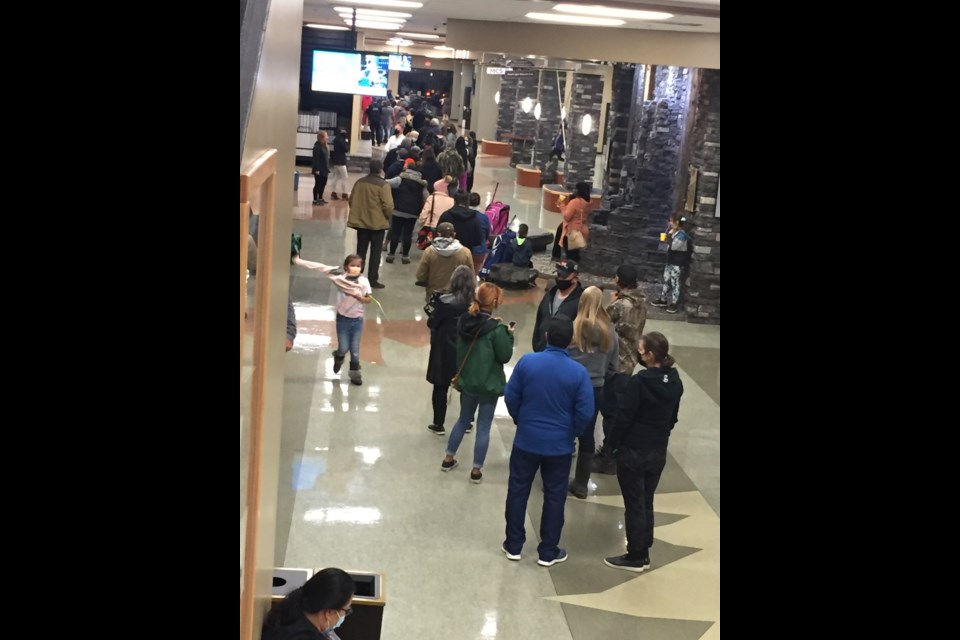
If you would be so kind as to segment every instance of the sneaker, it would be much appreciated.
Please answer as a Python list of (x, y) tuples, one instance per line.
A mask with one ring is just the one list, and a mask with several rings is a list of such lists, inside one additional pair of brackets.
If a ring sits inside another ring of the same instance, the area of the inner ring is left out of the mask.
[(676, 304), (669, 304), (665, 310), (669, 313), (676, 313), (678, 312), (678, 308)]
[(568, 558), (568, 554), (566, 550), (561, 548), (559, 551), (558, 556), (552, 560), (548, 561), (541, 559), (538, 560), (538, 565), (546, 567), (550, 567), (558, 563), (565, 562)]
[(647, 554), (642, 558), (641, 562), (643, 563), (644, 569), (649, 569), (651, 565), (650, 559), (648, 554)]
[(476, 469), (471, 471), (470, 477), (470, 481), (475, 484), (480, 484), (483, 476), (482, 471)]
[(517, 561), (521, 560), (521, 554), (512, 554), (506, 549), (505, 544), (501, 544), (501, 549), (508, 559), (512, 561)]
[(431, 424), (427, 426), (431, 432), (439, 436), (443, 436), (446, 434), (444, 426), (440, 425)]
[(321, 200), (317, 199), (315, 199), (312, 201), (312, 205), (316, 206), (321, 204)]
[(338, 196), (336, 193), (332, 193), (332, 200), (339, 200)]
[(660, 307), (667, 307), (667, 303), (663, 298), (659, 298), (657, 299), (651, 303), (653, 306)]
[(335, 374), (339, 374), (340, 371), (345, 360), (345, 355), (338, 355), (337, 350), (332, 353), (334, 359), (333, 370)]
[(649, 567), (649, 559), (646, 560), (646, 565), (644, 560), (635, 560), (630, 558), (629, 554), (625, 554), (620, 556), (609, 557), (604, 560), (604, 564), (610, 567), (639, 573), (643, 572), (645, 568)]
[(349, 197), (348, 194), (344, 193), (341, 193), (341, 196), (343, 200), (348, 200)]
[(449, 471), (457, 467), (459, 463), (456, 459), (454, 459), (448, 462), (444, 460), (441, 465), (442, 471)]
[(469, 434), (470, 433), (473, 431), (473, 423), (470, 423), (465, 430), (465, 433)]
[(371, 288), (376, 289), (384, 289), (385, 287), (386, 286), (382, 283), (378, 282), (374, 283), (371, 283)]
[(580, 499), (586, 499), (588, 496), (588, 491), (578, 486), (571, 482), (568, 488), (568, 493)]
[(386, 263), (393, 264), (395, 260), (395, 256), (392, 254), (388, 254), (385, 259)]
[(402, 256), (401, 259), (402, 264), (410, 264), (411, 262), (410, 258), (407, 256)]

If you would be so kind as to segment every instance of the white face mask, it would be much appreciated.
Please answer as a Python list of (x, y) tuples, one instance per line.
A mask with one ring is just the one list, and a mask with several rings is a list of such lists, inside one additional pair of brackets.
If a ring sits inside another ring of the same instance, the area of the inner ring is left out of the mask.
[(362, 267), (353, 265), (347, 268), (347, 273), (352, 276), (359, 276), (362, 270)]

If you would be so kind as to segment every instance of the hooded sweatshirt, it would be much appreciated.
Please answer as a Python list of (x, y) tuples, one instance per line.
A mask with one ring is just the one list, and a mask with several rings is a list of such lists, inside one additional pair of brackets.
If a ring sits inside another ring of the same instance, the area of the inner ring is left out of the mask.
[[(515, 336), (497, 320), (491, 318), (489, 314), (481, 311), (476, 315), (463, 314), (458, 321), (457, 366), (464, 365), (458, 379), (461, 390), (465, 392), (486, 397), (498, 397), (503, 395), (506, 382), (503, 365), (511, 360)], [(475, 337), (477, 341), (470, 352)]]
[(483, 241), (483, 235), (482, 228), (475, 211), (464, 206), (456, 205), (444, 213), (439, 219), (439, 223), (448, 222), (454, 225), (456, 236), (464, 246), (472, 248), (480, 245)]
[(683, 386), (676, 367), (644, 368), (630, 378), (624, 392), (620, 397), (620, 404), (614, 427), (609, 437), (611, 450), (623, 447), (645, 451), (663, 449), (667, 447), (670, 434), (678, 418), (679, 405), (683, 392)]
[(512, 257), (512, 261), (515, 266), (522, 267), (529, 267), (532, 260), (533, 252), (532, 243), (526, 238), (521, 238), (517, 237), (511, 241)]
[(447, 238), (438, 236), (433, 239), (431, 244), (423, 253), (416, 274), (417, 283), (426, 283), (427, 299), (436, 291), (447, 289), (452, 275), (457, 266), (464, 265), (473, 268), (472, 254), (468, 248), (462, 246), (456, 238)]

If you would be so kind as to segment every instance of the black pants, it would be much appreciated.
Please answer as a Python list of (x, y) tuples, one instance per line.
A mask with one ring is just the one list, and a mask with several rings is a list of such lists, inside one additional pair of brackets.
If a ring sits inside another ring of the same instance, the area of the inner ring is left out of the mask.
[(666, 462), (667, 448), (644, 451), (620, 446), (617, 456), (617, 476), (625, 504), (625, 525), (627, 541), (627, 551), (631, 558), (638, 559), (645, 557), (653, 543), (654, 519), (654, 495)]
[(322, 196), (327, 184), (328, 174), (320, 174), (314, 173), (315, 181), (313, 192), (313, 199), (318, 200), (322, 199)]
[[(559, 260), (561, 257), (561, 244), (558, 242), (563, 232), (563, 222), (558, 227), (556, 232), (554, 245), (552, 251), (552, 256), (555, 260)], [(580, 249), (572, 250), (568, 248), (568, 238), (564, 237), (562, 245), (562, 248), (566, 250), (566, 258), (579, 262), (580, 260)]]
[(595, 438), (594, 434), (597, 418), (602, 407), (603, 395), (604, 397), (603, 387), (593, 387), (594, 395), (595, 409), (592, 420), (589, 422), (582, 435), (578, 437), (580, 447), (579, 452), (593, 452), (595, 448)]
[(433, 413), (433, 424), (439, 426), (444, 426), (447, 409), (447, 396), (449, 389), (449, 385), (434, 385), (432, 397)]
[(474, 182), (474, 172), (472, 171), (468, 173), (467, 182), (467, 190), (468, 192), (472, 192), (472, 190)]
[[(603, 398), (601, 405), (602, 421), (602, 428), (604, 435), (604, 444), (612, 431), (619, 405), (619, 397), (623, 392), (630, 378), (630, 374), (618, 373), (605, 380)], [(612, 456), (612, 452), (605, 450), (605, 454)]]
[(403, 256), (409, 256), (412, 240), (413, 232), (416, 222), (416, 218), (405, 218), (394, 215), (391, 218), (389, 255), (395, 255), (398, 244), (402, 241), (402, 252)]
[[(367, 269), (367, 276), (371, 284), (379, 283), (379, 269), (382, 250), (382, 246), (385, 230), (380, 230), (376, 231), (367, 229), (358, 229), (357, 232), (358, 241), (357, 246), (357, 254), (363, 258)], [(367, 259), (367, 253), (369, 247), (370, 253), (369, 259)]]

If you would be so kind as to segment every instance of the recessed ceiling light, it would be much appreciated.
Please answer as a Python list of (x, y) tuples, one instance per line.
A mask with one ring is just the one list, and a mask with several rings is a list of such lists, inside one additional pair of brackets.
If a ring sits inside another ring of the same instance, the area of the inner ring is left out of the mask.
[(443, 45), (437, 45), (439, 46), (434, 46), (434, 49), (439, 50), (448, 50), (452, 51), (455, 50), (451, 47), (450, 47)]
[(527, 13), (525, 17), (535, 20), (539, 20), (580, 25), (597, 26), (621, 26), (627, 23), (620, 19), (592, 17), (588, 16), (554, 14), (533, 12)]
[(403, 46), (409, 46), (414, 44), (413, 41), (400, 38), (394, 38), (386, 41), (386, 43), (390, 45)]
[(306, 26), (311, 28), (320, 29), (332, 30), (343, 31), (350, 30), (346, 27), (333, 25), (317, 24), (307, 24)]
[(418, 9), (423, 7), (423, 3), (419, 2), (414, 2), (402, 0), (337, 0), (344, 4), (357, 4), (362, 5)]
[(440, 39), (441, 37), (440, 35), (432, 34), (412, 33), (408, 32), (398, 32), (398, 35), (417, 38), (426, 39)]
[(342, 7), (338, 6), (333, 9), (339, 13), (351, 13), (355, 10), (358, 16), (362, 15), (369, 16), (389, 17), (410, 18), (414, 14), (408, 13), (361, 8)]
[(552, 9), (560, 12), (591, 16), (599, 16), (615, 18), (623, 18), (639, 20), (665, 20), (673, 17), (673, 14), (661, 12), (634, 10), (606, 7), (601, 5), (583, 5), (557, 4)]

